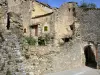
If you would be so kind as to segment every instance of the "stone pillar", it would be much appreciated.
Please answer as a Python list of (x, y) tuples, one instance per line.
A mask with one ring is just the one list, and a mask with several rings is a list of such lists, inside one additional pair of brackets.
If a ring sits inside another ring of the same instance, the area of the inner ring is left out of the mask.
[(98, 44), (97, 50), (97, 54), (98, 58), (97, 59), (98, 69), (100, 69), (100, 44)]

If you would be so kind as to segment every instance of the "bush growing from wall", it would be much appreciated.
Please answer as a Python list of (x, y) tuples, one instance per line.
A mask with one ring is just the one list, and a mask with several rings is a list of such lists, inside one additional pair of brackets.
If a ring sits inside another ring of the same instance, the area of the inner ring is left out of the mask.
[(46, 35), (38, 37), (38, 39), (36, 39), (33, 37), (24, 37), (23, 42), (23, 44), (34, 45), (36, 45), (38, 43), (39, 46), (44, 46), (51, 43), (49, 42), (53, 40), (53, 37), (49, 36), (51, 35), (46, 34)]
[(8, 70), (6, 74), (7, 75), (12, 75), (10, 71)]
[(42, 46), (45, 45), (46, 45), (45, 42), (45, 38), (41, 36), (39, 37), (38, 38), (38, 45)]
[(36, 45), (36, 39), (32, 37), (25, 37), (25, 39), (29, 45)]
[(85, 8), (96, 8), (96, 4), (92, 3), (88, 3), (84, 2), (80, 5), (80, 7)]
[(46, 34), (46, 35), (38, 37), (38, 45), (40, 45), (40, 46), (49, 44), (49, 43), (51, 40), (51, 36), (48, 34)]

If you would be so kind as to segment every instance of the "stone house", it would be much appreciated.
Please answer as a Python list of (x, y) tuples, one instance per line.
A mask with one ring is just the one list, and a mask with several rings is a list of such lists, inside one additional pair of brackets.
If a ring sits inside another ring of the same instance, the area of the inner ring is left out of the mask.
[[(7, 13), (13, 12), (19, 15), (20, 16), (21, 16), (23, 27), (23, 32), (24, 36), (26, 36), (30, 37), (31, 36), (36, 37), (41, 36), (45, 34), (48, 34), (50, 31), (50, 26), (47, 22), (47, 21), (50, 17), (50, 16), (53, 12), (53, 10), (49, 5), (45, 4), (42, 3), (34, 0), (27, 0), (29, 1), (23, 0), (11, 0), (6, 2), (8, 3), (7, 7)], [(7, 18), (8, 18), (6, 14), (5, 21), (7, 24)], [(7, 29), (5, 25), (4, 27), (6, 29)]]
[(27, 35), (35, 37), (41, 36), (46, 33), (46, 34), (49, 33), (50, 29), (48, 24), (47, 21), (50, 16), (53, 12), (51, 7), (48, 5), (41, 3), (37, 1), (33, 1), (32, 4), (33, 2), (33, 8), (31, 14), (31, 18), (29, 26), (29, 30), (31, 31), (27, 32), (27, 30), (23, 32), (26, 33), (27, 33)]
[[(8, 2), (8, 8), (6, 4), (6, 3), (2, 3), (1, 2), (4, 0), (0, 1), (0, 11), (0, 17), (1, 17), (0, 21), (1, 25), (1, 29), (5, 29), (4, 32), (6, 32), (7, 28), (7, 26), (10, 31), (11, 29), (11, 33), (8, 32), (9, 34), (5, 34), (3, 35), (4, 39), (5, 39), (3, 43), (1, 42), (1, 59), (6, 57), (8, 60), (9, 54), (13, 54), (10, 56), (12, 57), (10, 61), (14, 61), (14, 64), (10, 63), (11, 65), (5, 62), (4, 61), (0, 63), (1, 65), (0, 67), (1, 69), (3, 64), (6, 64), (4, 71), (4, 72), (7, 71), (7, 67), (11, 66), (10, 67), (10, 71), (16, 72), (17, 71), (21, 72), (21, 74), (16, 74), (18, 75), (22, 75), (23, 72), (28, 72), (33, 73), (29, 75), (44, 75), (44, 73), (56, 72), (70, 69), (79, 67), (88, 66), (94, 68), (100, 67), (100, 20), (100, 9), (98, 8), (93, 9), (91, 8), (81, 8), (77, 6), (77, 3), (73, 2), (69, 2), (64, 4), (58, 9), (53, 9), (46, 5), (40, 3), (36, 1), (36, 2), (31, 1), (27, 0), (12, 0)], [(19, 40), (19, 35), (23, 34), (24, 31), (24, 35), (29, 36), (30, 36), (30, 34), (34, 37), (41, 36), (42, 32), (44, 35), (44, 33), (48, 34), (49, 33), (54, 36), (54, 46), (51, 45), (47, 46), (35, 46), (37, 47), (32, 46), (32, 48), (27, 46), (27, 44), (24, 45), (25, 48), (22, 51), (22, 47), (20, 50), (19, 47), (21, 46)], [(21, 57), (25, 59), (21, 59), (21, 62), (16, 61), (16, 54), (18, 54), (17, 60), (20, 60)], [(12, 68), (13, 65), (17, 65), (15, 64), (18, 63), (18, 69), (16, 69), (17, 67)], [(2, 72), (0, 75), (7, 75)], [(2, 36), (0, 36), (0, 41), (2, 41)], [(21, 28), (23, 27), (23, 32), (22, 32)], [(12, 15), (9, 15), (9, 11), (10, 13)], [(14, 34), (16, 35), (14, 35), (10, 34), (13, 33)], [(9, 53), (5, 55), (5, 53)], [(4, 4), (4, 6), (1, 4)], [(12, 44), (9, 43), (13, 42), (12, 43)]]
[[(85, 64), (89, 63), (87, 58), (87, 54), (91, 51), (87, 52), (90, 47), (92, 51), (90, 55), (90, 59), (92, 59), (91, 56), (92, 58), (91, 54), (92, 54), (94, 58), (93, 59), (93, 63), (95, 64), (100, 61), (99, 60), (98, 53), (99, 55), (99, 44), (98, 46), (99, 40), (99, 24), (100, 24), (98, 20), (99, 20), (99, 17), (97, 15), (99, 14), (100, 10), (95, 8), (95, 9), (88, 8), (86, 9), (78, 7), (77, 3), (75, 2), (71, 2), (65, 3), (58, 9), (54, 10), (54, 9), (49, 7), (49, 6), (44, 4), (37, 1), (34, 1), (33, 3), (33, 7), (34, 9), (32, 10), (30, 23), (29, 26), (29, 33), (26, 29), (25, 32), (25, 34), (28, 34), (28, 36), (38, 37), (41, 36), (46, 33), (46, 34), (50, 33), (54, 38), (54, 44), (55, 46), (59, 46), (63, 44), (65, 44), (70, 50), (74, 50), (77, 49), (76, 47), (77, 45), (79, 53), (80, 55), (81, 53), (81, 62)], [(72, 44), (70, 49), (70, 41), (72, 41), (73, 45)], [(85, 56), (86, 59), (84, 60), (84, 56)], [(97, 29), (98, 31), (94, 30)], [(96, 25), (94, 24), (95, 22), (96, 24)], [(84, 63), (83, 61), (84, 61), (86, 62)], [(93, 26), (94, 28), (91, 27)], [(79, 46), (80, 44), (80, 47), (78, 47)], [(76, 44), (76, 46), (74, 45)]]

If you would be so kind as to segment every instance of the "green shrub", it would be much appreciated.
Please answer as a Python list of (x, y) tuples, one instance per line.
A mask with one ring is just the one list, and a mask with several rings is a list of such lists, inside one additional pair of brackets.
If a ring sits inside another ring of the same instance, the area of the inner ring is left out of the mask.
[(40, 45), (40, 46), (49, 44), (49, 43), (51, 39), (50, 35), (44, 35), (44, 38), (43, 36), (39, 37), (38, 38), (38, 45)]
[(38, 37), (38, 40), (37, 38), (38, 41), (36, 41), (36, 39), (32, 37), (25, 37), (23, 40), (23, 44), (36, 45), (37, 42), (38, 44), (40, 46), (44, 46), (50, 43), (51, 39), (53, 39), (53, 37), (51, 37), (51, 36), (46, 34), (46, 35)]
[(36, 39), (35, 39), (32, 37), (25, 37), (26, 40), (29, 45), (35, 45), (36, 43)]
[(45, 41), (47, 45), (49, 43), (51, 39), (51, 36), (47, 35), (45, 35)]
[(7, 75), (12, 75), (10, 71), (8, 70), (6, 74)]
[(93, 3), (89, 3), (88, 6), (88, 8), (96, 8), (96, 4)]
[(96, 8), (96, 4), (92, 3), (88, 3), (84, 2), (80, 5), (80, 7), (87, 8)]
[(41, 45), (45, 45), (45, 39), (42, 37), (38, 37), (38, 45), (43, 46)]
[(88, 4), (84, 2), (80, 5), (80, 7), (87, 8), (88, 6)]

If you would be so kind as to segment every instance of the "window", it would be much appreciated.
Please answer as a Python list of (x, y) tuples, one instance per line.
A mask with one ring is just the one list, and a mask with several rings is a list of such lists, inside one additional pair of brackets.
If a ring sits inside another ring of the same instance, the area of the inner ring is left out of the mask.
[(24, 33), (26, 33), (26, 27), (24, 30)]
[(35, 9), (33, 7), (33, 11), (35, 11)]
[(61, 39), (65, 42), (69, 42), (72, 38), (70, 37), (68, 38), (63, 38)]
[(48, 31), (48, 27), (46, 25), (44, 28), (44, 31)]

